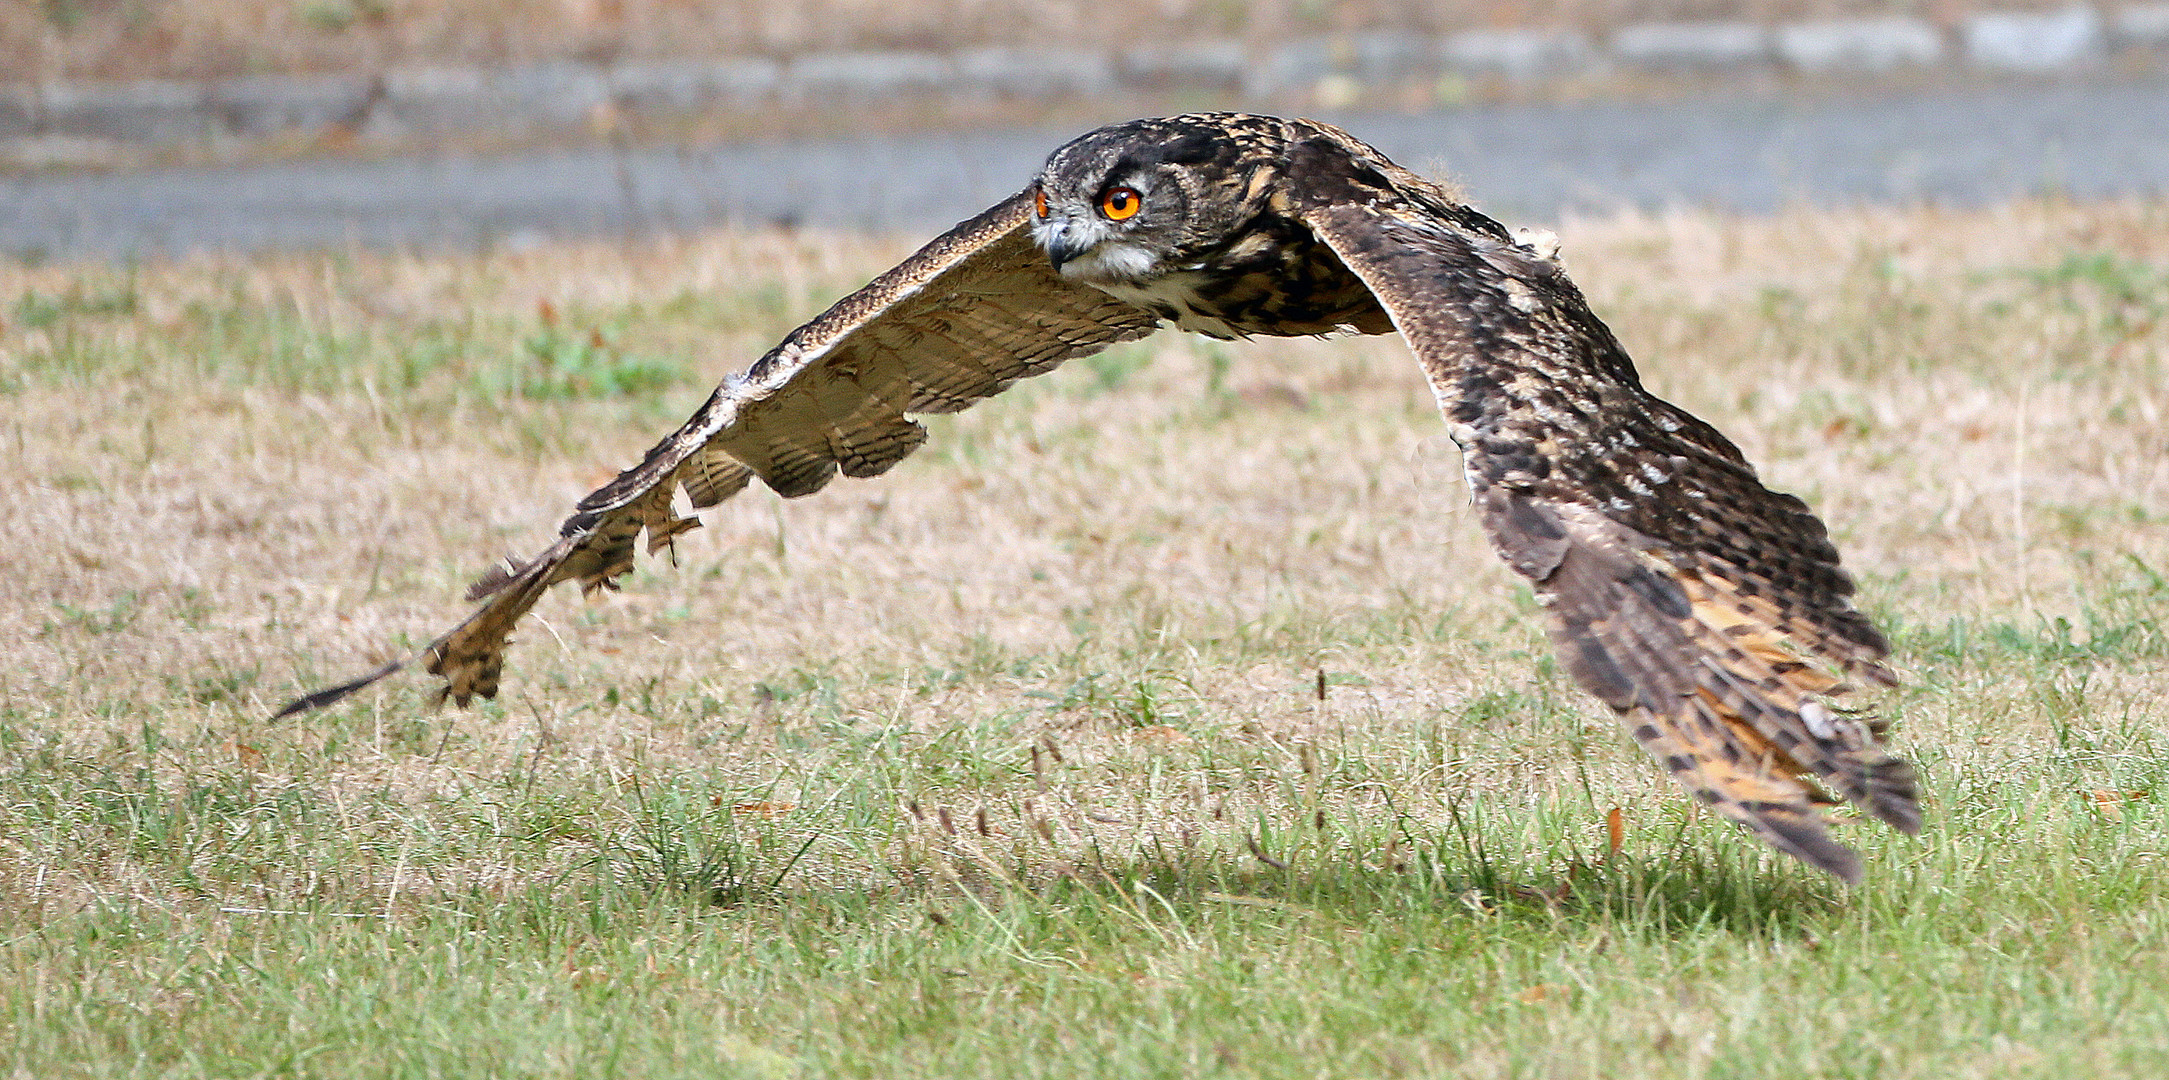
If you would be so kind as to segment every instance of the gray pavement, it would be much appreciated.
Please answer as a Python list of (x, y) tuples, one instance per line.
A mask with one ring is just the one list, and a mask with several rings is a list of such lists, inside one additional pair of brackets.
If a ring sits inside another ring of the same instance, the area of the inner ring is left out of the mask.
[[(665, 229), (778, 222), (927, 233), (975, 212), (1021, 187), (1050, 149), (1078, 128), (939, 132), (618, 152), (602, 147), (487, 157), (441, 157), (371, 162), (315, 160), (271, 164), (0, 178), (0, 252), (20, 257), (147, 257), (207, 250), (241, 251), (345, 246), (477, 247)], [(1761, 213), (1792, 203), (1978, 205), (2045, 191), (2085, 199), (2169, 191), (2169, 76), (2131, 80), (2033, 81), (1793, 99), (1740, 92), (1654, 102), (1476, 106), (1424, 114), (1320, 112), (1408, 165), (1460, 179), (1480, 207), (1511, 222), (1544, 221), (1565, 212), (1688, 205)]]

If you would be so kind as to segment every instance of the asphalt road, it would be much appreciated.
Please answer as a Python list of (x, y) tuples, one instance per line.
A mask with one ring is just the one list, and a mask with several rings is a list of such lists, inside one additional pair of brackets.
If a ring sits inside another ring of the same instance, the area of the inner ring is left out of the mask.
[[(480, 246), (740, 221), (932, 232), (1019, 189), (1049, 150), (1078, 131), (1026, 128), (617, 152), (604, 147), (473, 158), (440, 157), (368, 162), (326, 160), (117, 173), (0, 178), (0, 253), (43, 257), (152, 256), (203, 250), (289, 249), (347, 245)], [(2169, 191), (2169, 76), (2146, 79), (1996, 85), (1794, 98), (1714, 93), (1693, 100), (1467, 107), (1425, 114), (1321, 113), (1412, 167), (1460, 179), (1480, 207), (1511, 222), (1544, 221), (1566, 211), (1692, 205), (1762, 213), (1794, 202), (1977, 205), (2045, 191), (2083, 199)]]

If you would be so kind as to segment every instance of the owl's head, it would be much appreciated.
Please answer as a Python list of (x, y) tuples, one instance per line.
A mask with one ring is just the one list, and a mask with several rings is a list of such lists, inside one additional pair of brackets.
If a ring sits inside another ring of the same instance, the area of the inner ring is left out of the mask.
[(1259, 212), (1266, 186), (1254, 182), (1268, 159), (1269, 144), (1285, 141), (1277, 128), (1255, 124), (1264, 118), (1203, 114), (1121, 123), (1093, 131), (1054, 151), (1034, 184), (1033, 236), (1063, 277), (1091, 285), (1137, 285), (1195, 265)]

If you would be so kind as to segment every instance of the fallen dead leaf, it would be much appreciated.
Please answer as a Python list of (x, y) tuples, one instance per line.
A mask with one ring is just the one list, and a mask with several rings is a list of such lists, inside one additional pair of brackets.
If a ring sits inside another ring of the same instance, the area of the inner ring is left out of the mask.
[(786, 815), (796, 809), (795, 804), (780, 802), (753, 801), (735, 804), (732, 808), (733, 814), (772, 819)]
[(2123, 817), (2122, 804), (2149, 798), (2151, 793), (2145, 790), (2125, 790), (2093, 789), (2088, 794), (2088, 798), (2103, 816), (2119, 820)]
[(1195, 741), (1191, 736), (1173, 727), (1166, 725), (1152, 725), (1136, 729), (1132, 734), (1133, 740), (1142, 744), (1170, 746), (1191, 744)]

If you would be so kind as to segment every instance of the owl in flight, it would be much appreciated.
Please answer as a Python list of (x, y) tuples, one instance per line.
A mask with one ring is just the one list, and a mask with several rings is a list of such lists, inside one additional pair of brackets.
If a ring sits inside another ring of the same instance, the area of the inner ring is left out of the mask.
[[(493, 570), (468, 591), (476, 612), (412, 657), (289, 703), (280, 716), (328, 705), (420, 659), (457, 704), (496, 694), (510, 631), (547, 589), (570, 579), (592, 592), (631, 570), (642, 532), (650, 554), (699, 524), (696, 513), (736, 494), (755, 476), (785, 498), (812, 494), (836, 476), (877, 477), (925, 441), (912, 413), (955, 412), (1061, 363), (1172, 326), (1221, 338), (1401, 332), (1427, 377), (1463, 459), (1475, 506), (1499, 556), (1532, 584), (1565, 669), (1623, 717), (1634, 736), (1696, 798), (1783, 850), (1852, 884), (1861, 878), (1859, 858), (1825, 831), (1825, 786), (1906, 834), (1920, 828), (1914, 769), (1881, 746), (1882, 724), (1827, 702), (1861, 682), (1892, 685), (1885, 638), (1848, 601), (1854, 588), (1820, 522), (1798, 498), (1765, 489), (1739, 450), (1708, 424), (1645, 391), (1627, 354), (1563, 272), (1550, 239), (1525, 240), (1344, 132), (1319, 122), (1240, 114), (1204, 114), (1112, 124), (1059, 147), (1027, 189), (952, 229), (790, 335), (741, 374), (727, 378), (684, 425), (576, 507), (554, 543), (531, 560)], [(681, 488), (692, 513), (673, 508)]]

